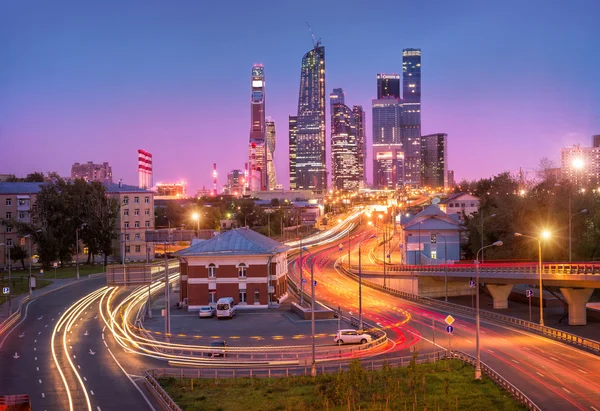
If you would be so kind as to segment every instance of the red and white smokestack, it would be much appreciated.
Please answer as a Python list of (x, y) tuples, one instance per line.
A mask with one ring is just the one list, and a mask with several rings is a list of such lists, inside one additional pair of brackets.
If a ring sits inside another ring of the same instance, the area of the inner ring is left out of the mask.
[(217, 167), (216, 163), (213, 163), (213, 195), (217, 196)]

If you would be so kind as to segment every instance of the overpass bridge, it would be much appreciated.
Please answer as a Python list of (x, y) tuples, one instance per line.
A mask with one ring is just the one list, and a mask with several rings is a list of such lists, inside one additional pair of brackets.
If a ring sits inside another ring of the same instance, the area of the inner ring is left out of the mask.
[[(361, 271), (364, 278), (386, 282), (388, 287), (422, 296), (437, 297), (447, 295), (470, 295), (469, 281), (476, 277), (476, 264), (405, 265), (399, 264), (385, 264), (386, 274), (383, 273), (383, 265), (362, 265)], [(600, 264), (588, 263), (542, 263), (541, 277), (544, 287), (558, 287), (568, 304), (570, 325), (583, 325), (587, 324), (586, 313), (586, 305), (595, 289), (600, 287)], [(538, 285), (540, 278), (539, 263), (485, 263), (479, 265), (479, 277), (493, 298), (493, 306), (497, 309), (507, 308), (509, 296), (515, 284)], [(351, 268), (352, 273), (358, 274), (358, 266), (353, 264)]]

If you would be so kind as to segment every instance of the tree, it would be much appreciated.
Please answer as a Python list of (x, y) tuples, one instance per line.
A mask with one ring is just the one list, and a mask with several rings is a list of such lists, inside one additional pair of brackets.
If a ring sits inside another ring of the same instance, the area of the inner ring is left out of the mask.
[(24, 181), (27, 182), (44, 182), (44, 174), (41, 172), (34, 172), (27, 175)]
[(22, 265), (23, 269), (25, 269), (25, 265), (24, 260), (28, 257), (28, 253), (26, 249), (19, 244), (15, 244), (11, 249), (11, 259), (13, 262), (20, 261)]

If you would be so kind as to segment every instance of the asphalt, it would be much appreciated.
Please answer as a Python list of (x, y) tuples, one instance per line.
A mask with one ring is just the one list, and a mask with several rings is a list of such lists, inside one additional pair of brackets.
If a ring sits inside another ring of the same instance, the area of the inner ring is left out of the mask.
[[(70, 409), (65, 387), (53, 359), (51, 348), (52, 334), (59, 317), (78, 299), (104, 286), (104, 278), (94, 279), (86, 279), (46, 294), (28, 303), (19, 324), (7, 334), (0, 336), (0, 394), (30, 394), (33, 410), (57, 410)], [(94, 301), (81, 315), (67, 337), (68, 353), (62, 349), (61, 333), (55, 337), (57, 360), (72, 391), (74, 410), (87, 409), (85, 395), (67, 359), (67, 354), (71, 358), (86, 387), (92, 410), (151, 409), (137, 388), (143, 392), (155, 409), (159, 409), (140, 378), (150, 363), (125, 353), (108, 334), (103, 335), (104, 324), (98, 313), (98, 301)], [(124, 369), (125, 373), (110, 354), (109, 349)]]
[[(600, 410), (600, 357), (585, 352), (568, 345), (492, 322), (481, 321), (481, 357), (483, 361), (516, 386), (544, 410)], [(421, 350), (435, 346), (460, 350), (475, 356), (475, 323), (472, 317), (455, 313), (440, 311), (398, 298), (368, 287), (362, 287), (363, 315), (367, 320), (381, 324), (395, 342), (398, 353), (411, 348)], [(336, 259), (343, 254), (336, 245), (313, 250), (316, 277), (320, 285), (317, 290), (317, 298), (334, 306), (340, 305), (346, 310), (358, 310), (357, 283), (333, 269)], [(455, 318), (453, 335), (445, 333), (446, 324), (444, 320), (449, 313)], [(298, 280), (297, 264), (292, 264), (291, 277)], [(357, 236), (352, 247), (357, 247), (362, 236)], [(305, 258), (304, 263), (306, 271), (310, 266)], [(366, 240), (363, 245), (365, 254), (368, 249)]]

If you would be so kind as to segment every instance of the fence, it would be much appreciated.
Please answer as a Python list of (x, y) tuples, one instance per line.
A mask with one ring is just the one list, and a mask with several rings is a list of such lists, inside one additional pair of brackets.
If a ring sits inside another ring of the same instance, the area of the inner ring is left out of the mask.
[[(480, 316), (489, 319), (509, 323), (523, 329), (560, 341), (576, 346), (600, 355), (600, 342), (575, 335), (570, 333), (517, 318), (485, 310), (480, 310)], [(475, 315), (476, 310), (470, 307), (460, 305), (420, 296), (406, 292), (397, 290), (374, 283), (363, 278), (362, 284), (381, 291), (439, 309), (443, 309)], [(338, 265), (342, 273), (358, 281), (358, 276), (353, 273), (347, 271), (345, 267)]]
[[(112, 286), (121, 286), (146, 285), (164, 276), (164, 270), (165, 264), (161, 262), (162, 263), (140, 264), (130, 264), (107, 267), (106, 275), (107, 285)], [(179, 264), (178, 260), (168, 260), (168, 274), (170, 275), (179, 271)]]

